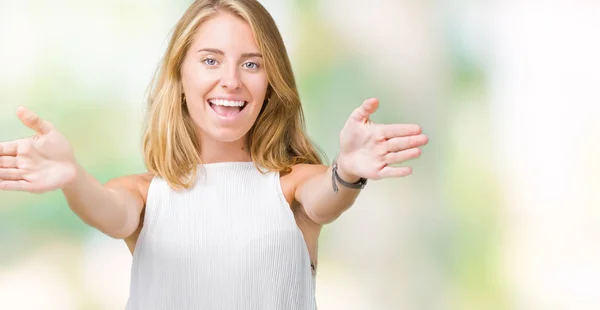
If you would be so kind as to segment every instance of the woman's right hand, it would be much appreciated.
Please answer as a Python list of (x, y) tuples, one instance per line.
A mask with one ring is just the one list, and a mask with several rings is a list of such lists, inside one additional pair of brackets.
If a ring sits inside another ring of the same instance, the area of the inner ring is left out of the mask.
[(42, 193), (63, 188), (75, 180), (78, 173), (78, 165), (69, 141), (47, 121), (41, 119), (33, 112), (23, 107), (19, 107), (16, 114), (22, 123), (36, 132), (35, 136), (18, 140), (0, 143), (0, 190), (21, 191), (36, 193)]

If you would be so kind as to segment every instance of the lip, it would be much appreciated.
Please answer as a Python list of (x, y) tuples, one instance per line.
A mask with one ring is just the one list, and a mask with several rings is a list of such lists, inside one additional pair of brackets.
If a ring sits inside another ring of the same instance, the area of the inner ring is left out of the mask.
[[(208, 99), (207, 98), (206, 102), (209, 107), (209, 109), (214, 116), (215, 116), (217, 120), (229, 122), (234, 121), (244, 115), (249, 110), (247, 106), (251, 103), (250, 102), (239, 97), (212, 97)], [(223, 100), (236, 101), (241, 101), (245, 102), (245, 105), (243, 109), (238, 113), (232, 116), (223, 116), (219, 114), (211, 107), (210, 100), (217, 100), (219, 99)]]
[(211, 97), (207, 99), (207, 102), (213, 100), (220, 100), (237, 101), (243, 101), (247, 103), (250, 101), (244, 99), (244, 98), (237, 96), (220, 96), (218, 97)]

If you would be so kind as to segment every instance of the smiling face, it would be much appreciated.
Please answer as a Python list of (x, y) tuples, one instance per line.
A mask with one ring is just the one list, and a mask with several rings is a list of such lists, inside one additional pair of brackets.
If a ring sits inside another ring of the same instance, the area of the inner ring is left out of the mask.
[(210, 141), (214, 143), (243, 141), (259, 115), (267, 92), (268, 82), (263, 60), (249, 24), (239, 17), (226, 11), (222, 11), (200, 25), (187, 52), (181, 68), (181, 80), (189, 114), (197, 128), (198, 138), (204, 143)]
[[(300, 163), (318, 164), (323, 162), (305, 131), (304, 116), (292, 68), (283, 39), (274, 20), (267, 10), (257, 0), (195, 0), (176, 24), (166, 50), (149, 88), (143, 139), (144, 160), (149, 172), (164, 179), (173, 189), (190, 189), (196, 182), (199, 165), (220, 162), (251, 161), (271, 171), (289, 171), (293, 165)], [(182, 94), (185, 100), (182, 105)]]

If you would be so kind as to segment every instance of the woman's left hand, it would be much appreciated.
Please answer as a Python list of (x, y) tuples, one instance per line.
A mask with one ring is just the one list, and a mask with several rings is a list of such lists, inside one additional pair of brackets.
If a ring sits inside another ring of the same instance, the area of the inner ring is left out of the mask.
[(421, 127), (413, 124), (377, 124), (368, 119), (378, 109), (379, 100), (374, 98), (364, 101), (362, 105), (353, 111), (340, 134), (340, 152), (338, 158), (338, 173), (341, 178), (349, 182), (354, 182), (362, 177), (375, 180), (393, 177), (401, 177), (409, 175), (413, 170), (409, 167), (397, 167), (391, 166), (419, 157), (421, 153), (420, 147), (428, 143), (428, 137), (421, 133)]

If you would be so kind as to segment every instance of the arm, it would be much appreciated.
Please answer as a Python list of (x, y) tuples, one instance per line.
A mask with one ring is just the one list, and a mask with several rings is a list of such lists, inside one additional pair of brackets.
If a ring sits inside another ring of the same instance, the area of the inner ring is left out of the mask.
[(123, 239), (131, 235), (139, 226), (141, 213), (145, 204), (145, 199), (143, 187), (148, 185), (151, 179), (151, 175), (134, 175), (117, 178), (110, 181), (103, 185), (80, 167), (77, 176), (73, 182), (62, 188), (65, 197), (71, 210), (87, 224), (99, 230), (112, 238)]
[[(305, 212), (310, 219), (316, 223), (323, 225), (333, 222), (336, 219), (345, 211), (352, 206), (359, 194), (361, 190), (348, 188), (340, 185), (337, 193), (334, 193), (332, 186), (332, 167), (320, 165), (304, 165), (301, 169), (305, 170), (305, 177), (301, 179), (302, 181), (295, 193), (295, 198), (304, 208)], [(338, 171), (338, 173), (342, 179), (354, 182), (360, 179), (345, 176), (344, 172)]]
[[(407, 176), (412, 173), (411, 167), (394, 167), (394, 165), (419, 157), (421, 153), (420, 147), (428, 142), (427, 136), (421, 134), (421, 129), (418, 125), (395, 124), (387, 125), (375, 124), (369, 120), (370, 115), (376, 111), (379, 103), (375, 98), (365, 101), (359, 108), (355, 109), (346, 123), (340, 134), (340, 153), (337, 159), (338, 167), (337, 172), (340, 178), (349, 183), (354, 183), (361, 178), (378, 180), (385, 178)], [(332, 167), (319, 166), (303, 167), (304, 172), (300, 174), (298, 186), (295, 193), (295, 198), (304, 208), (306, 214), (315, 222), (321, 224), (330, 223), (336, 219), (345, 211), (353, 205), (361, 190), (349, 188), (336, 181), (338, 192), (334, 191), (332, 181)]]
[(17, 115), (24, 124), (37, 132), (33, 137), (0, 143), (0, 190), (21, 191), (33, 193), (42, 193), (58, 189), (62, 190), (71, 209), (86, 223), (115, 238), (124, 238), (132, 234), (139, 225), (139, 217), (144, 204), (144, 196), (141, 191), (142, 185), (147, 184), (147, 177), (137, 176), (132, 176), (116, 179), (103, 186), (94, 178), (86, 172), (78, 165), (70, 144), (65, 137), (48, 122), (41, 119), (34, 113), (26, 108), (20, 107), (17, 111)]

